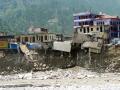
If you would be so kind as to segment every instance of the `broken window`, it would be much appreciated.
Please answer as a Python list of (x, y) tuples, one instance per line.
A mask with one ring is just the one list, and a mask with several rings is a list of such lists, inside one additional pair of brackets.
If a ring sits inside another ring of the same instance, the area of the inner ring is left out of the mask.
[(91, 31), (93, 31), (93, 28), (91, 28)]
[(84, 26), (84, 33), (86, 33), (86, 28)]
[(43, 42), (43, 36), (41, 36), (41, 42)]
[(80, 32), (82, 32), (82, 28), (80, 28)]
[(100, 32), (102, 32), (102, 25), (100, 28)]
[(33, 37), (33, 42), (35, 42), (35, 37)]
[(45, 37), (45, 40), (47, 40), (47, 34)]
[(97, 31), (99, 31), (99, 27), (97, 27)]
[(25, 42), (28, 42), (28, 37), (25, 37)]

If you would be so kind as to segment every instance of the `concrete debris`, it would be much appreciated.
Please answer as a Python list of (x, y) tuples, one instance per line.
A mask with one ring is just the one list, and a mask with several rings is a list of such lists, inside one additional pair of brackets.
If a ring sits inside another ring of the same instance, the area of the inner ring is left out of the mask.
[(53, 50), (56, 50), (66, 52), (70, 52), (71, 50), (71, 43), (73, 42), (69, 41), (65, 41), (61, 42), (55, 41), (53, 44)]
[[(87, 78), (92, 78), (93, 76), (93, 78), (98, 76), (96, 73), (88, 71), (80, 67), (76, 67), (72, 69), (66, 69), (68, 70), (64, 69), (60, 69), (56, 70), (46, 71), (42, 72), (41, 70), (41, 72), (37, 72), (33, 73), (34, 72), (20, 74), (16, 74), (11, 76), (12, 75), (4, 76), (0, 76), (0, 81), (1, 79), (4, 80), (14, 79), (12, 80), (17, 79), (38, 79), (42, 80), (51, 79), (66, 79), (64, 78), (72, 79), (76, 79), (74, 78), (78, 79)], [(78, 70), (75, 70), (76, 69)]]
[(26, 79), (27, 80), (32, 79), (32, 72), (28, 73), (26, 73), (20, 74), (10, 75), (4, 76), (0, 75), (0, 80), (11, 80), (22, 79)]

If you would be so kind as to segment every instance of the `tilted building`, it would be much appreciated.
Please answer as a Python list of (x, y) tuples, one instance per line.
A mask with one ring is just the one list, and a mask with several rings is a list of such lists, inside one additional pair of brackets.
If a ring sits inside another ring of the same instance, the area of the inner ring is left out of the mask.
[(84, 34), (95, 35), (97, 37), (103, 38), (109, 41), (110, 40), (114, 38), (120, 38), (120, 18), (117, 16), (112, 16), (102, 13), (97, 14), (92, 12), (85, 12), (81, 13), (78, 13), (73, 15), (74, 17), (74, 33), (77, 34)]

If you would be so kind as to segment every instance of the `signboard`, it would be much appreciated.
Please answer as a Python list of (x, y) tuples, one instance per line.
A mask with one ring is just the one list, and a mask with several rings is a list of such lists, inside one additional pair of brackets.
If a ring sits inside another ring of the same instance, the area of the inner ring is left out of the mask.
[(8, 48), (8, 42), (6, 41), (0, 41), (0, 49)]

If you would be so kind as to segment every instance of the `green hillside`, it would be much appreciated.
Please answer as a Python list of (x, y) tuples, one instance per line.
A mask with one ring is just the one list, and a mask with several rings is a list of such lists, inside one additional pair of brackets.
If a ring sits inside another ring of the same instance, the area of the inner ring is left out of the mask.
[(66, 33), (72, 33), (73, 27), (72, 29), (73, 23), (73, 13), (74, 13), (91, 10), (95, 12), (101, 12), (99, 11), (105, 12), (112, 15), (120, 15), (119, 8), (120, 10), (120, 0), (0, 0), (0, 17), (1, 21), (0, 22), (4, 21), (4, 24), (0, 25), (1, 26), (0, 31), (4, 31), (4, 29), (2, 29), (3, 26), (8, 28), (9, 27), (8, 31), (11, 31), (15, 33), (17, 32), (17, 33), (21, 32), (22, 33), (26, 32), (27, 29), (32, 25), (38, 27), (45, 27), (49, 29), (50, 31), (62, 33), (63, 30)]

